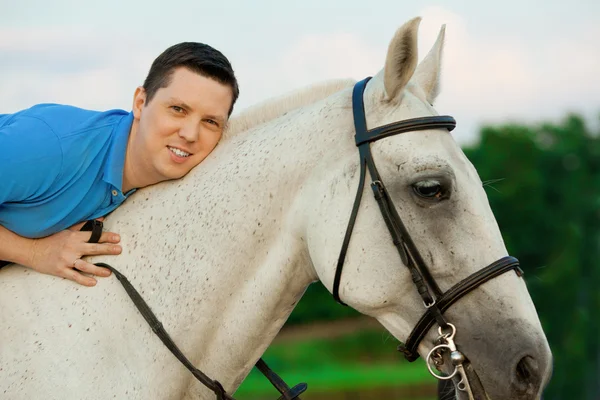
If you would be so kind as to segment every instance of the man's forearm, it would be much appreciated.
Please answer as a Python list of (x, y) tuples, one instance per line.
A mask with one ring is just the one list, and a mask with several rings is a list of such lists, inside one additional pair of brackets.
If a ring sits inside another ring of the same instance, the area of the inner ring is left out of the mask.
[(20, 236), (0, 225), (0, 260), (3, 260), (28, 266), (32, 253), (35, 240)]

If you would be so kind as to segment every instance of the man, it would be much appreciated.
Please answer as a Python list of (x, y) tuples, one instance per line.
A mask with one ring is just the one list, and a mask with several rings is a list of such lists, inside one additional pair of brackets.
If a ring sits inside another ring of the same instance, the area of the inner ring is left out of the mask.
[(117, 233), (104, 232), (97, 244), (87, 243), (91, 234), (78, 231), (86, 220), (101, 218), (112, 211), (137, 189), (167, 180), (181, 178), (202, 161), (214, 149), (222, 135), (239, 93), (238, 85), (232, 67), (225, 56), (208, 45), (197, 43), (181, 43), (167, 49), (154, 61), (143, 85), (135, 90), (132, 112), (113, 110), (102, 112), (90, 111), (63, 105), (43, 104), (12, 114), (0, 115), (0, 260), (22, 264), (39, 272), (66, 278), (87, 286), (94, 286), (97, 280), (80, 272), (97, 276), (109, 276), (111, 271), (83, 261), (82, 256), (118, 254), (122, 251)]

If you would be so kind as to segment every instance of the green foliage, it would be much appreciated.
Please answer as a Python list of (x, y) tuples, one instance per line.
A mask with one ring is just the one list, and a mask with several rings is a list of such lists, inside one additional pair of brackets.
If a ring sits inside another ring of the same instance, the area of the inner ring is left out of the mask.
[(332, 296), (320, 282), (316, 282), (309, 286), (301, 301), (297, 305), (287, 321), (287, 325), (295, 325), (305, 323), (309, 321), (324, 321), (342, 319), (342, 318), (359, 316), (360, 314), (350, 307), (346, 307), (339, 304), (334, 301)]
[[(418, 385), (428, 387), (430, 393), (435, 390), (436, 382), (429, 374), (422, 360), (412, 363), (405, 362), (400, 353), (394, 351), (395, 340), (389, 340), (389, 334), (381, 329), (362, 331), (334, 338), (326, 338), (306, 339), (293, 342), (284, 341), (276, 342), (269, 348), (264, 357), (269, 367), (276, 371), (290, 386), (303, 382), (308, 383), (309, 387), (306, 398), (311, 398), (317, 394), (344, 392), (363, 393), (361, 397), (353, 396), (351, 398), (376, 398), (371, 395), (372, 390), (378, 388), (393, 388)], [(245, 399), (253, 399), (276, 398), (277, 392), (261, 373), (254, 369), (236, 393), (236, 398)], [(346, 398), (340, 394), (339, 399)]]

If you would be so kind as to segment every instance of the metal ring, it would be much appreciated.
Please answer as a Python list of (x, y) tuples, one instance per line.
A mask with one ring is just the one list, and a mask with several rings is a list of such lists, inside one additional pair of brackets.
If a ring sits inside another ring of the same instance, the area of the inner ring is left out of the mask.
[(72, 268), (76, 268), (75, 267), (76, 262), (80, 260), (80, 258), (78, 258), (74, 260), (72, 264)]
[(442, 330), (442, 326), (438, 327), (438, 332), (440, 336), (441, 337), (445, 339), (453, 339), (456, 333), (456, 327), (451, 323), (447, 323), (447, 325), (451, 327), (452, 331), (450, 334), (446, 333), (445, 334)]
[(437, 374), (432, 370), (430, 360), (433, 353), (435, 351), (442, 348), (446, 348), (450, 350), (451, 351), (452, 350), (449, 345), (443, 344), (441, 345), (435, 346), (429, 353), (426, 359), (426, 363), (429, 370), (432, 375), (436, 378), (442, 380), (449, 380), (453, 378), (457, 373), (458, 372), (458, 368), (456, 365), (454, 370), (451, 375), (445, 376), (439, 375)]

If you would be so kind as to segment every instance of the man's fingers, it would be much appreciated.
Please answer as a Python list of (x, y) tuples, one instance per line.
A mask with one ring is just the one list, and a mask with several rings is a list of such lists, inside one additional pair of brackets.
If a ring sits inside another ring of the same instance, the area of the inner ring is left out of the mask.
[(96, 244), (90, 243), (86, 243), (83, 247), (83, 255), (117, 255), (121, 253), (122, 249), (120, 245), (116, 244), (100, 243)]
[(120, 241), (120, 237), (118, 234), (110, 232), (103, 232), (99, 240), (99, 243), (117, 243)]
[[(64, 277), (75, 282), (85, 286), (90, 287), (95, 286), (97, 282), (96, 279), (89, 277), (85, 276), (76, 270), (69, 268), (68, 267), (64, 273)], [(83, 261), (79, 261), (75, 265), (83, 264)]]
[[(98, 243), (119, 243), (120, 239), (120, 235), (112, 232), (103, 232), (100, 237)], [(91, 236), (91, 232), (77, 232), (78, 240), (84, 243), (88, 242)], [(89, 252), (85, 254), (90, 254)]]
[(97, 266), (87, 262), (80, 260), (75, 263), (75, 268), (83, 272), (93, 275), (97, 276), (106, 277), (110, 276), (111, 272), (109, 269)]

